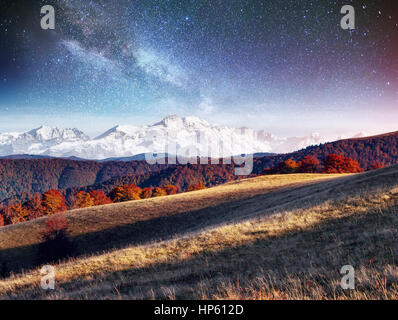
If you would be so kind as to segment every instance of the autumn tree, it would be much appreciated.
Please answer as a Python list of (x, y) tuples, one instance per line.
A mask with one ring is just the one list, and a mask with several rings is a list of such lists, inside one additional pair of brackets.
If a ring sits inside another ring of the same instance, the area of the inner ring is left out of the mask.
[(162, 188), (166, 191), (167, 195), (173, 195), (178, 193), (178, 187), (174, 185), (167, 185), (163, 186), (164, 187)]
[(42, 238), (43, 242), (39, 246), (39, 256), (42, 262), (56, 261), (60, 259), (65, 258), (71, 255), (73, 251), (73, 245), (69, 237), (70, 233), (68, 220), (62, 216), (58, 215), (51, 217), (46, 220), (45, 228), (42, 233)]
[(143, 199), (151, 198), (152, 197), (153, 189), (151, 188), (143, 188), (140, 197), (141, 195), (142, 200)]
[(58, 216), (54, 216), (47, 219), (45, 224), (45, 228), (42, 233), (43, 240), (45, 241), (50, 240), (54, 240), (55, 238), (66, 237), (69, 233), (69, 223), (67, 219), (65, 217), (56, 215)]
[(306, 156), (305, 156), (303, 160), (299, 162), (298, 167), (299, 165), (299, 171), (303, 173), (314, 173), (318, 171), (320, 163), (318, 159), (313, 156), (308, 155)]
[(6, 208), (8, 207), (0, 203), (0, 219), (2, 222), (2, 224), (0, 226), (3, 226), (9, 224), (10, 222), (6, 220)]
[(6, 206), (2, 204), (0, 204), (0, 227), (5, 225), (7, 224), (5, 218), (6, 210)]
[(112, 202), (112, 200), (108, 197), (106, 195), (103, 191), (99, 190), (92, 190), (89, 192), (90, 196), (94, 199), (94, 204), (95, 206), (100, 205), (111, 204)]
[(61, 212), (68, 210), (67, 209), (65, 201), (65, 198), (59, 191), (55, 190), (50, 190), (42, 195), (42, 201), (43, 211), (44, 215), (49, 215)]
[(91, 194), (84, 191), (80, 191), (75, 194), (74, 199), (72, 206), (74, 208), (82, 208), (91, 207), (95, 205), (95, 200), (91, 195)]
[(153, 197), (166, 196), (167, 194), (166, 190), (160, 187), (157, 187), (153, 189), (152, 196)]
[(369, 170), (375, 170), (380, 169), (384, 167), (381, 163), (375, 162), (374, 163), (373, 162), (369, 168)]
[(28, 221), (29, 219), (29, 211), (19, 202), (15, 202), (17, 203), (12, 203), (6, 208), (5, 213), (6, 219), (10, 222), (8, 223), (13, 224)]
[(363, 170), (358, 162), (350, 158), (334, 154), (329, 154), (331, 155), (328, 155), (324, 162), (324, 171), (327, 173), (356, 173), (363, 172)]
[(30, 219), (35, 219), (39, 217), (43, 216), (44, 212), (44, 208), (42, 204), (42, 197), (40, 194), (36, 193), (32, 198), (24, 203), (24, 206), (29, 212)]
[(112, 201), (116, 202), (120, 202), (133, 200), (137, 200), (141, 199), (140, 197), (142, 190), (142, 189), (135, 185), (124, 185), (116, 188), (111, 191), (109, 195)]
[(187, 192), (196, 191), (204, 189), (206, 189), (206, 186), (201, 182), (198, 183), (189, 185), (187, 189)]
[(299, 166), (296, 161), (292, 159), (288, 159), (288, 160), (280, 162), (278, 165), (278, 172), (282, 174), (284, 174), (295, 173), (297, 170)]

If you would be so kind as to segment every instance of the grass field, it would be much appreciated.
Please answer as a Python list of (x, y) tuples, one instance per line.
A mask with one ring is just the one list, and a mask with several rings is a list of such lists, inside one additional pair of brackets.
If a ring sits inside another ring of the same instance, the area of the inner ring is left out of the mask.
[[(1, 258), (16, 272), (0, 282), (0, 296), (5, 299), (183, 299), (355, 299), (394, 299), (398, 297), (396, 258), (398, 254), (397, 230), (398, 170), (396, 166), (356, 175), (316, 175), (306, 174), (263, 176), (231, 183), (205, 190), (171, 196), (77, 210), (63, 213), (71, 221), (72, 239), (77, 248), (76, 257), (56, 264), (56, 289), (46, 292), (40, 288), (40, 269), (35, 260), (45, 218), (0, 229)], [(356, 290), (345, 291), (340, 288), (340, 268), (350, 263), (356, 270)]]

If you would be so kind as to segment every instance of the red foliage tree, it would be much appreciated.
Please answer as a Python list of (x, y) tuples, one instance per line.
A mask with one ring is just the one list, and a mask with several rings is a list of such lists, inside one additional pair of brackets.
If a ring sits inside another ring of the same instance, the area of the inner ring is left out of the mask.
[(324, 162), (324, 171), (327, 173), (356, 173), (363, 172), (363, 170), (358, 162), (350, 158), (334, 154), (329, 154), (331, 155), (328, 155)]
[(44, 240), (52, 240), (56, 238), (63, 237), (67, 236), (69, 232), (69, 223), (67, 219), (65, 217), (61, 216), (53, 216), (55, 217), (48, 218), (45, 224), (45, 228), (42, 234)]
[(299, 162), (299, 171), (303, 173), (314, 173), (318, 171), (320, 163), (318, 159), (312, 156), (308, 155), (306, 156), (305, 156), (303, 160)]
[(68, 210), (67, 209), (65, 201), (65, 198), (59, 191), (55, 190), (50, 190), (42, 195), (42, 201), (43, 211), (44, 215), (49, 215), (61, 212)]
[(42, 197), (40, 194), (36, 193), (33, 197), (33, 198), (29, 200), (24, 203), (24, 207), (28, 210), (30, 219), (34, 219), (43, 216), (44, 210), (44, 208), (42, 204)]
[(4, 226), (5, 224), (6, 226), (5, 215), (5, 209), (6, 207), (0, 204), (0, 227)]
[(384, 167), (381, 163), (375, 162), (374, 163), (373, 162), (369, 168), (369, 170), (375, 170), (380, 169)]
[(67, 219), (61, 215), (57, 215), (47, 219), (44, 230), (42, 233), (43, 242), (39, 246), (39, 257), (42, 263), (50, 261), (56, 261), (70, 256), (73, 252), (74, 247), (72, 243), (69, 238), (70, 232), (69, 227), (69, 223)]

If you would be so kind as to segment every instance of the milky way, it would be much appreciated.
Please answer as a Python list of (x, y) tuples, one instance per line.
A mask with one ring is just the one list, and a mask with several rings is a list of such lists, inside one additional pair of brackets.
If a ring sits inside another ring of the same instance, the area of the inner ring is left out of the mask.
[[(271, 0), (267, 1), (201, 0), (82, 1), (2, 1), (0, 28), (1, 43), (0, 100), (0, 130), (29, 128), (40, 122), (67, 126), (84, 123), (94, 132), (117, 122), (150, 122), (168, 114), (195, 115), (227, 124), (253, 126), (293, 134), (315, 130), (319, 131), (344, 130), (382, 131), (391, 129), (398, 119), (398, 10), (393, 0), (381, 1)], [(52, 4), (56, 10), (56, 27), (54, 31), (40, 29), (40, 6)], [(356, 29), (351, 31), (340, 28), (341, 8), (345, 4), (352, 4), (356, 10)]]

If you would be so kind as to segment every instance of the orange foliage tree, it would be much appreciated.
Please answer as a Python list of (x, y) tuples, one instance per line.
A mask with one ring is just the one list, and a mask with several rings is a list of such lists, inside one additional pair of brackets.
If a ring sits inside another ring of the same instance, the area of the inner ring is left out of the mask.
[(29, 211), (19, 202), (17, 203), (13, 203), (8, 206), (5, 211), (5, 215), (10, 224), (20, 223), (21, 222), (28, 221), (29, 219)]
[(173, 185), (167, 185), (163, 186), (164, 187), (162, 188), (166, 191), (167, 195), (173, 195), (178, 193), (178, 191), (179, 191), (177, 186)]
[(296, 161), (292, 159), (288, 159), (288, 160), (280, 162), (278, 165), (278, 172), (282, 174), (287, 174), (296, 172), (299, 167), (299, 166)]
[(112, 200), (108, 197), (106, 195), (103, 191), (99, 190), (92, 190), (89, 192), (90, 196), (94, 199), (94, 205), (103, 205), (112, 203)]
[(116, 202), (120, 202), (133, 200), (137, 200), (141, 199), (140, 197), (142, 190), (142, 189), (135, 185), (123, 185), (112, 190), (109, 195), (112, 201)]
[(166, 190), (160, 187), (157, 187), (153, 189), (152, 196), (153, 197), (166, 196), (167, 194)]
[(198, 183), (189, 185), (187, 189), (187, 192), (195, 191), (199, 190), (206, 189), (206, 186), (201, 182)]
[(141, 199), (145, 199), (150, 198), (152, 197), (153, 189), (151, 188), (143, 188), (140, 197), (141, 195)]
[(61, 212), (68, 210), (67, 209), (65, 201), (65, 198), (59, 191), (55, 190), (50, 190), (42, 195), (42, 201), (43, 211), (44, 215), (49, 215)]
[(74, 208), (80, 208), (91, 207), (95, 205), (95, 202), (93, 197), (88, 193), (84, 191), (80, 191), (75, 194), (74, 199), (72, 206)]

